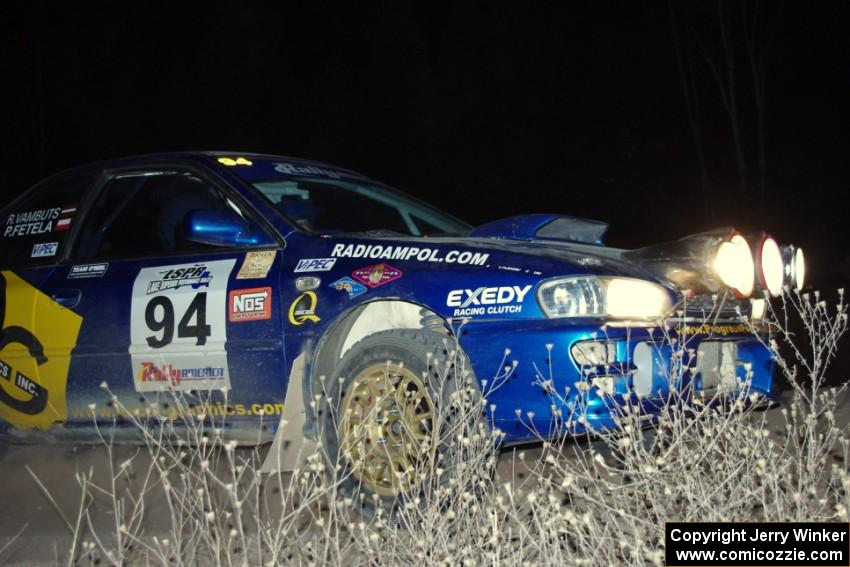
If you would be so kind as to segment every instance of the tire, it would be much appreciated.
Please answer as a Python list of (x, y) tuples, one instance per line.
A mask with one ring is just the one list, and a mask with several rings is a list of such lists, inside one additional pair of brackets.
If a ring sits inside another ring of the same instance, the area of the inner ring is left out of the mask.
[[(468, 360), (453, 337), (425, 330), (394, 329), (373, 334), (361, 340), (348, 351), (322, 386), (324, 390), (318, 417), (319, 435), (330, 470), (335, 471), (340, 493), (369, 517), (381, 508), (390, 514), (402, 501), (422, 494), (424, 486), (435, 481), (431, 474), (439, 465), (444, 471), (456, 466), (462, 452), (457, 449), (456, 433), (476, 421), (481, 422), (481, 393)], [(444, 480), (450, 475), (441, 475), (437, 482)]]

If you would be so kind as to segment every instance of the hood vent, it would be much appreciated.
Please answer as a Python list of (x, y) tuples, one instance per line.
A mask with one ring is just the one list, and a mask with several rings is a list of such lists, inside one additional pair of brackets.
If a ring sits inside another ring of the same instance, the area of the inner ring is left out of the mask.
[(603, 245), (602, 237), (607, 230), (608, 224), (604, 222), (563, 215), (543, 214), (534, 214), (510, 217), (491, 222), (477, 227), (469, 234), (473, 237), (488, 237), (521, 240), (551, 240), (590, 244)]

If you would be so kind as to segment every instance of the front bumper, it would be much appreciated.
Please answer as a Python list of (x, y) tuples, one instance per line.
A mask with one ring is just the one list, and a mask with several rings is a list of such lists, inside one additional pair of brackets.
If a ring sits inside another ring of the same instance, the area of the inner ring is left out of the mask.
[[(625, 407), (640, 408), (642, 418), (651, 423), (665, 405), (679, 402), (689, 396), (746, 395), (763, 402), (777, 402), (778, 394), (774, 378), (775, 362), (770, 351), (745, 323), (719, 322), (713, 325), (691, 324), (674, 321), (663, 327), (617, 326), (598, 320), (548, 320), (470, 321), (458, 330), (461, 345), (468, 356), (479, 381), (488, 380), (485, 389), (489, 416), (494, 426), (504, 432), (506, 445), (532, 442), (564, 434), (578, 434), (612, 428), (616, 417)], [(583, 341), (604, 341), (610, 357), (604, 365), (580, 365), (571, 351), (574, 345)]]

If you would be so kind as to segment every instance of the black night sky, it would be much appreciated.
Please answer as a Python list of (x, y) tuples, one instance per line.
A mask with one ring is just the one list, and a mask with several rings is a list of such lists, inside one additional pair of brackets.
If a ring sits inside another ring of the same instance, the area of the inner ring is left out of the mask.
[[(72, 165), (129, 154), (192, 149), (226, 149), (300, 156), (352, 168), (423, 198), (475, 224), (520, 213), (558, 212), (610, 221), (609, 243), (631, 248), (722, 225), (766, 229), (807, 249), (817, 283), (836, 285), (850, 273), (846, 193), (850, 185), (850, 3), (846, 2), (562, 2), (555, 8), (537, 3), (352, 2), (348, 3), (39, 3), (4, 10), (0, 69), (3, 75), (0, 198), (4, 203), (42, 177)], [(734, 142), (730, 106), (736, 116), (740, 153)]]

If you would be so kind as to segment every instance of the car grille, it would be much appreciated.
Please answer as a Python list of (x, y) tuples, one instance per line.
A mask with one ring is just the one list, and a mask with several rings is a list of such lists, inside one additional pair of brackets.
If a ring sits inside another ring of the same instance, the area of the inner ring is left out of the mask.
[(702, 294), (689, 299), (679, 306), (678, 316), (690, 319), (698, 319), (710, 322), (716, 320), (740, 320), (751, 313), (751, 307), (748, 299), (740, 299), (728, 294), (717, 295), (707, 294)]

